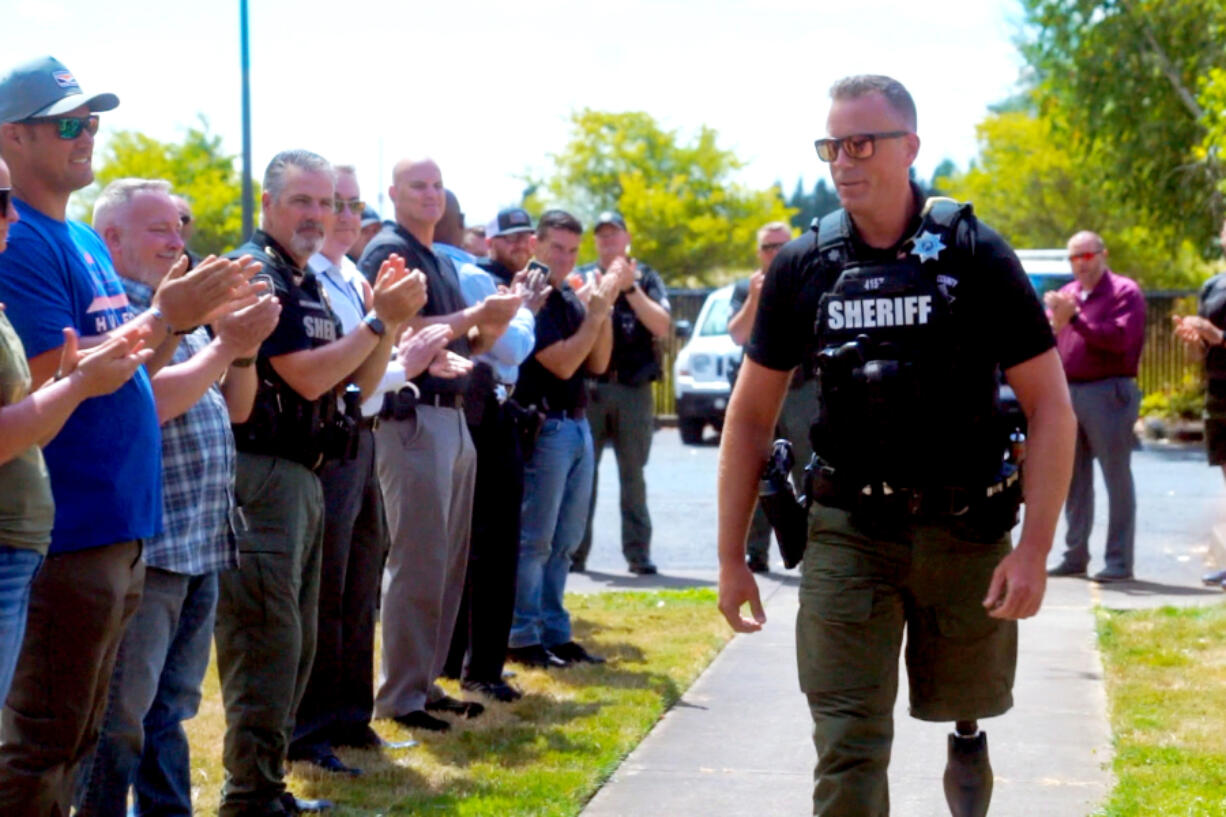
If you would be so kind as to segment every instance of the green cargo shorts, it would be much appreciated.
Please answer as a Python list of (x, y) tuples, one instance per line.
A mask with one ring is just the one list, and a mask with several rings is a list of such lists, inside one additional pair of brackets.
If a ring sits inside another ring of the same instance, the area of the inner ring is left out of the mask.
[(893, 710), (898, 684), (899, 653), (905, 631), (911, 715), (926, 721), (972, 720), (1002, 714), (1011, 707), (1017, 643), (1017, 622), (992, 619), (982, 605), (994, 569), (1012, 548), (1008, 533), (991, 545), (966, 541), (937, 526), (916, 526), (901, 540), (872, 539), (851, 525), (847, 511), (815, 504), (809, 514), (809, 539), (803, 563), (796, 636), (799, 677), (814, 719), (814, 740), (818, 754), (814, 813), (826, 815), (868, 815), (889, 813), (886, 775), (893, 734)]

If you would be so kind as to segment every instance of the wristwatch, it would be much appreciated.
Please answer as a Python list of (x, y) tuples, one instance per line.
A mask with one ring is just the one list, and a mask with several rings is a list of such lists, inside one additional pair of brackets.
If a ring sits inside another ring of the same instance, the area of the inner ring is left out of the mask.
[(368, 314), (364, 317), (362, 322), (366, 326), (378, 337), (382, 338), (386, 333), (386, 327), (382, 320), (372, 312)]

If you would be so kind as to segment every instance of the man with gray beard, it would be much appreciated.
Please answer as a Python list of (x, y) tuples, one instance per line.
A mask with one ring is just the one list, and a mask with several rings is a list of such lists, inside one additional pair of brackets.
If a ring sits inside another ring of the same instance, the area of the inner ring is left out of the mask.
[(426, 301), (424, 276), (406, 272), (402, 259), (392, 255), (379, 269), (373, 289), (373, 308), (345, 335), (306, 263), (321, 247), (335, 208), (335, 173), (326, 159), (306, 151), (287, 151), (274, 156), (263, 179), (262, 226), (233, 256), (250, 255), (261, 262), (282, 305), (280, 321), (254, 358), (233, 365), (256, 365), (259, 385), (250, 419), (233, 427), (238, 453), (234, 494), (244, 521), (238, 533), (239, 568), (220, 577), (215, 637), (227, 726), (223, 754), (226, 775), (219, 812), (222, 817), (280, 815), (325, 807), (325, 802), (298, 801), (286, 790), (283, 777), (290, 734), (314, 658), (323, 532), (323, 498), (316, 471), (328, 462), (347, 457), (356, 439), (356, 425), (337, 410), (337, 392), (350, 382), (378, 379), (391, 356), (393, 338)]

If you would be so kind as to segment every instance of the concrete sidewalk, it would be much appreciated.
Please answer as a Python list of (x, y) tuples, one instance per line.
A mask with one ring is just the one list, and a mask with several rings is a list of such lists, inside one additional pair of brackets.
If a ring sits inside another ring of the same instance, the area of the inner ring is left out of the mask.
[[(760, 634), (736, 636), (584, 809), (582, 817), (638, 817), (657, 814), (672, 817), (719, 817), (723, 815), (799, 815), (811, 813), (812, 773), (815, 761), (809, 712), (797, 685), (794, 647), (797, 577), (775, 573), (761, 581), (769, 624)], [(1105, 698), (1091, 612), (1096, 588), (1087, 582), (1052, 581), (1041, 615), (1022, 624), (1014, 711), (981, 724), (989, 736), (996, 781), (992, 816), (1085, 817), (1109, 792), (1110, 747)], [(896, 734), (890, 774), (892, 813), (909, 817), (947, 817), (941, 786), (948, 725), (919, 722), (907, 716), (904, 676), (896, 716)], [(609, 574), (571, 575), (570, 591), (714, 585), (715, 573), (695, 571), (650, 581)]]

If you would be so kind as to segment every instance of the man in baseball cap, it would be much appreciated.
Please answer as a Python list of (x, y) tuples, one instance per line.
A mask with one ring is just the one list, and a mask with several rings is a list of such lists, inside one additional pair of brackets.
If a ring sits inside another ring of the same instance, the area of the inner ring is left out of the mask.
[(54, 57), (44, 56), (16, 66), (0, 82), (0, 124), (56, 117), (69, 113), (82, 106), (87, 106), (90, 115), (115, 109), (119, 103), (118, 97), (110, 92), (86, 96), (72, 73)]

